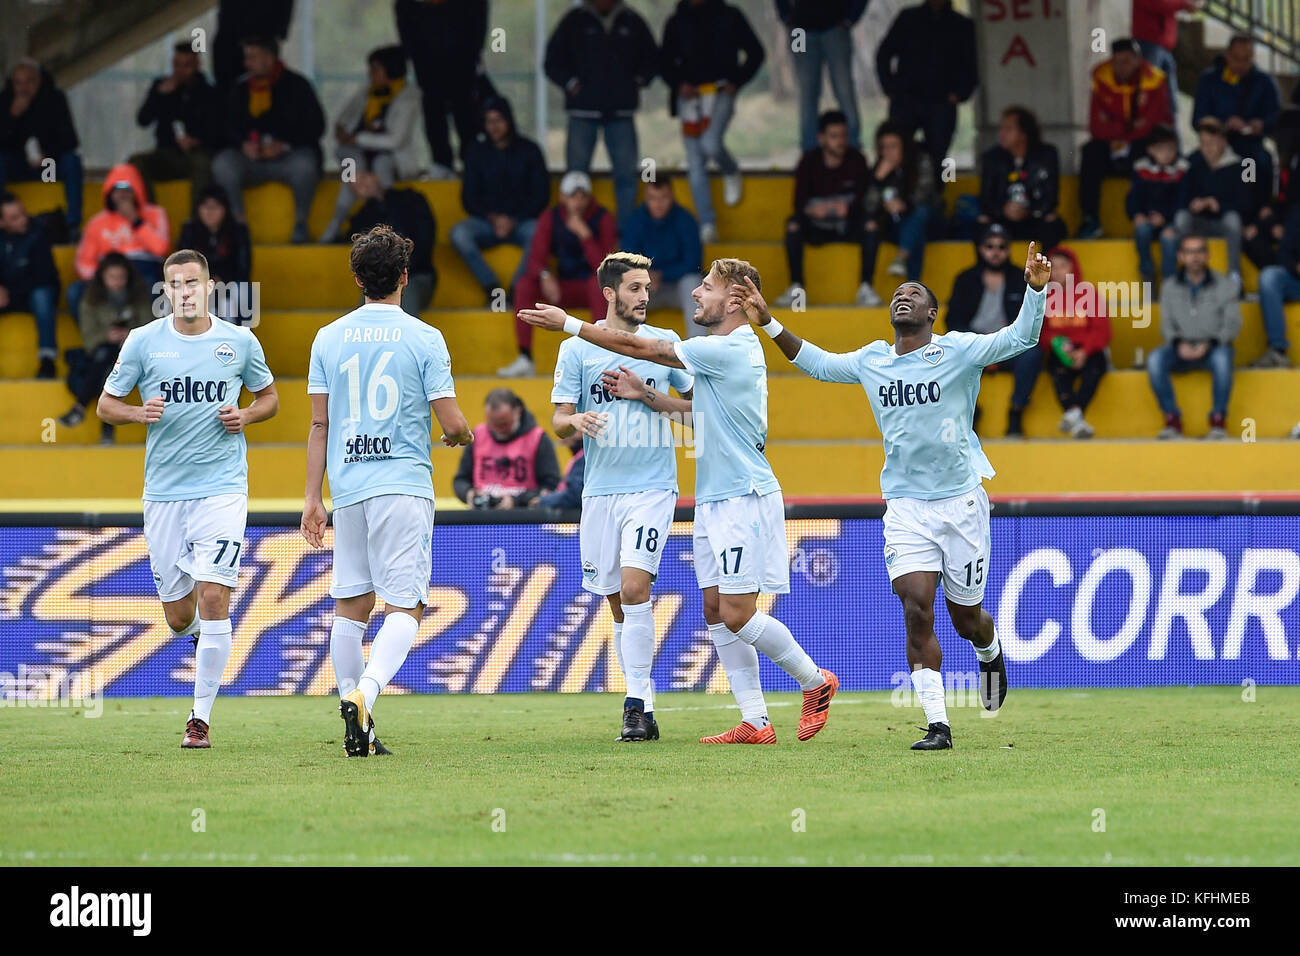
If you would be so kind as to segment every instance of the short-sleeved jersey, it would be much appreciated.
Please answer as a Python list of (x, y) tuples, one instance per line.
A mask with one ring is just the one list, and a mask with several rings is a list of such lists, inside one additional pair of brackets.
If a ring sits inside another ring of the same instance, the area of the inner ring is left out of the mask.
[(965, 493), (996, 474), (971, 427), (983, 368), (1014, 357), (1037, 344), (1043, 320), (1045, 294), (1029, 288), (1015, 322), (991, 334), (956, 332), (933, 336), (928, 345), (899, 356), (888, 342), (876, 341), (850, 353), (830, 354), (806, 341), (793, 364), (821, 381), (862, 384), (883, 437), (885, 462), (881, 475), (881, 496), (935, 500)]
[(719, 501), (755, 492), (761, 495), (781, 489), (766, 457), (768, 385), (764, 350), (751, 326), (745, 324), (724, 335), (696, 336), (675, 344), (676, 354), (694, 378), (693, 413), (696, 454), (696, 502)]
[(129, 332), (103, 390), (122, 399), (137, 387), (143, 402), (160, 396), (164, 401), (163, 417), (147, 429), (143, 501), (190, 500), (231, 493), (247, 494), (247, 460), (245, 435), (228, 433), (217, 416), (221, 406), (238, 406), (241, 387), (257, 392), (274, 382), (261, 345), (249, 329), (214, 319), (208, 331), (193, 335), (181, 334), (170, 315)]
[(338, 508), (381, 495), (402, 494), (433, 499), (431, 451), (431, 401), (455, 396), (448, 351), (442, 333), (394, 305), (368, 303), (319, 330), (312, 345), (307, 389), (309, 394), (328, 394), (327, 474), (333, 507)]
[[(650, 385), (664, 392), (670, 386), (680, 394), (690, 393), (694, 381), (686, 371), (619, 355), (575, 336), (565, 339), (558, 352), (551, 399), (554, 404), (574, 403), (578, 412), (594, 411), (608, 414), (604, 432), (598, 438), (584, 437), (585, 479), (583, 498), (650, 490), (678, 490), (673, 434), (670, 421), (641, 402), (618, 399), (602, 387), (602, 373), (624, 365)], [(651, 338), (678, 341), (675, 331), (640, 325), (635, 334)]]

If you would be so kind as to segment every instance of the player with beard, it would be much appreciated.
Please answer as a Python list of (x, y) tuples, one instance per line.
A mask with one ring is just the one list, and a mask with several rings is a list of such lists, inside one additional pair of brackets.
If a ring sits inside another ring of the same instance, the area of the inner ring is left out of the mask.
[[(693, 378), (679, 367), (629, 360), (596, 345), (573, 338), (562, 343), (557, 357), (552, 398), (555, 408), (552, 422), (561, 439), (582, 433), (586, 465), (579, 538), (584, 590), (607, 597), (614, 620), (614, 649), (627, 686), (620, 742), (657, 740), (660, 734), (654, 717), (651, 672), (656, 641), (650, 593), (671, 526), (678, 495), (675, 449), (670, 423), (660, 412), (689, 412)], [(602, 327), (670, 348), (680, 338), (674, 331), (646, 325), (652, 260), (636, 253), (616, 252), (605, 257), (597, 271), (597, 279), (608, 305)], [(615, 388), (620, 370), (627, 381), (636, 381), (637, 390)], [(675, 400), (666, 394), (670, 386), (685, 398)]]
[(927, 716), (927, 734), (911, 749), (936, 750), (952, 748), (941, 674), (942, 652), (934, 630), (934, 599), (941, 574), (948, 611), (956, 632), (972, 644), (979, 662), (981, 703), (991, 712), (999, 709), (1008, 691), (1005, 665), (991, 615), (982, 608), (990, 549), (989, 502), (981, 481), (995, 474), (971, 426), (983, 367), (1012, 359), (1038, 344), (1044, 314), (1045, 286), (1050, 276), (1051, 264), (1030, 242), (1024, 273), (1028, 287), (1015, 322), (989, 335), (958, 331), (936, 336), (933, 329), (938, 309), (935, 293), (917, 281), (898, 286), (889, 305), (894, 344), (878, 340), (850, 353), (831, 354), (801, 339), (772, 318), (756, 284), (747, 281), (731, 286), (732, 298), (798, 368), (819, 381), (862, 384), (882, 434), (885, 454), (880, 487), (886, 501), (884, 561), (894, 590), (903, 604), (911, 680)]
[[(757, 609), (757, 594), (789, 592), (789, 557), (782, 492), (764, 453), (767, 434), (767, 369), (763, 349), (741, 306), (730, 299), (730, 286), (744, 278), (757, 290), (760, 282), (758, 271), (741, 259), (718, 259), (692, 294), (698, 306), (694, 319), (711, 334), (676, 341), (583, 322), (550, 304), (518, 311), (519, 318), (535, 326), (564, 332), (600, 348), (690, 373), (694, 379), (692, 409), (697, 455), (693, 558), (708, 628), (742, 714), (742, 723), (729, 731), (700, 741), (709, 744), (775, 744), (777, 735), (769, 720), (760, 682), (757, 650), (761, 650), (800, 684), (804, 697), (796, 738), (808, 741), (824, 727), (839, 682), (834, 674), (817, 666), (782, 622)], [(645, 404), (658, 412), (664, 396), (651, 394)]]

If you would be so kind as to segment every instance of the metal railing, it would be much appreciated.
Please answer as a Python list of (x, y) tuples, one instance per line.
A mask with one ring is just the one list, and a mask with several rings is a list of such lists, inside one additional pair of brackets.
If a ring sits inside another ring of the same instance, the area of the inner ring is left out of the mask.
[(1293, 62), (1300, 62), (1300, 0), (1206, 0), (1202, 11), (1205, 16), (1222, 22), (1234, 31), (1250, 35), (1260, 43)]

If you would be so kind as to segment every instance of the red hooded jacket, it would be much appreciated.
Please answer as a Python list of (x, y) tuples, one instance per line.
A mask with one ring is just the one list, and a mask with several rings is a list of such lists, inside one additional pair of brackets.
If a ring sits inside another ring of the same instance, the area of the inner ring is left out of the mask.
[(1110, 343), (1112, 332), (1111, 325), (1106, 313), (1106, 304), (1093, 284), (1084, 282), (1077, 256), (1068, 247), (1056, 247), (1049, 252), (1049, 258), (1063, 256), (1072, 262), (1068, 283), (1062, 285), (1048, 284), (1045, 306), (1045, 316), (1040, 341), (1041, 347), (1047, 350), (1055, 337), (1063, 335), (1076, 345), (1082, 346), (1089, 355), (1102, 351)]
[[(147, 202), (142, 176), (134, 166), (124, 163), (113, 167), (103, 181), (102, 194), (105, 207), (87, 222), (76, 253), (75, 264), (79, 278), (87, 281), (91, 279), (101, 258), (108, 252), (118, 252), (129, 257), (153, 256), (160, 259), (170, 253), (171, 245), (169, 220), (164, 208)], [(109, 196), (115, 184), (121, 181), (129, 182), (135, 196), (139, 225), (130, 223), (109, 205)]]

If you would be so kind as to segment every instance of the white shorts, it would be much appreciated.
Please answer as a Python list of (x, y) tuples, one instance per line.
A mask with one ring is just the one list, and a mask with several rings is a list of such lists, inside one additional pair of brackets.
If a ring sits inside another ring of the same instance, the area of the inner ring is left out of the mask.
[(891, 582), (903, 574), (918, 571), (934, 571), (942, 574), (945, 596), (955, 604), (971, 606), (982, 603), (989, 568), (990, 542), (990, 504), (985, 489), (981, 486), (957, 496), (934, 500), (890, 498), (884, 518), (884, 559)]
[(431, 541), (434, 519), (433, 500), (409, 495), (391, 494), (373, 497), (333, 511), (334, 555), (330, 596), (337, 599), (356, 597), (373, 591), (389, 605), (408, 609), (427, 602), (431, 579)]
[(755, 491), (740, 497), (711, 502), (696, 503), (693, 534), (693, 557), (698, 584), (701, 589), (716, 587), (722, 594), (785, 593), (789, 591), (789, 552), (785, 529), (784, 500), (780, 490), (759, 496)]
[(143, 502), (144, 534), (154, 581), (160, 600), (166, 603), (185, 598), (193, 589), (197, 580), (233, 587), (237, 585), (247, 517), (247, 494), (231, 493), (190, 500)]
[(598, 595), (614, 594), (621, 590), (621, 568), (635, 568), (648, 572), (653, 579), (657, 576), (661, 557), (673, 519), (678, 494), (668, 489), (584, 497), (580, 522), (580, 553), (583, 573), (582, 588)]

